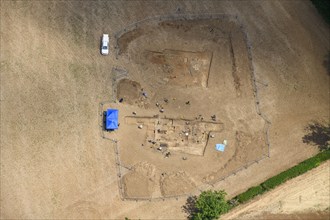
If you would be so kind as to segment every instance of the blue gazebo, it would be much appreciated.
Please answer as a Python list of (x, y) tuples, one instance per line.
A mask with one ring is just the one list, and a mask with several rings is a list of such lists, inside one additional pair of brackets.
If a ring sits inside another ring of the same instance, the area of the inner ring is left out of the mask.
[(116, 109), (107, 109), (106, 114), (105, 122), (105, 126), (106, 130), (113, 130), (118, 129), (118, 110)]

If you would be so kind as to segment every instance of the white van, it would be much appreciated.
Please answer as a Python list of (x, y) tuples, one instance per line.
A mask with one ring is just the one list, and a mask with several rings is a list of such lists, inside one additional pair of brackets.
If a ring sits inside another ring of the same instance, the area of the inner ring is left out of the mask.
[(101, 54), (104, 55), (108, 55), (109, 53), (109, 35), (107, 34), (103, 34), (102, 41), (101, 50)]

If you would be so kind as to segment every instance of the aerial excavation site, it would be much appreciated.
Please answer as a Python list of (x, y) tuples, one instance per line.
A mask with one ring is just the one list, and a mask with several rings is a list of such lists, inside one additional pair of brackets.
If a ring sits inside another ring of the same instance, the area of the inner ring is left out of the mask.
[[(329, 26), (310, 1), (146, 1), (13, 1), (1, 0), (0, 44), (1, 50), (1, 185), (1, 219), (197, 219), (193, 212), (204, 210), (187, 208), (187, 204), (204, 192), (223, 190), (232, 210), (220, 219), (327, 219), (330, 208), (329, 161), (295, 179), (290, 180), (272, 191), (263, 184), (266, 180), (318, 154), (321, 149), (307, 141), (308, 125), (329, 126), (329, 61), (330, 41)], [(240, 194), (259, 184), (268, 192), (243, 204)], [(322, 152), (329, 152), (329, 127), (324, 127), (318, 139), (325, 142)]]

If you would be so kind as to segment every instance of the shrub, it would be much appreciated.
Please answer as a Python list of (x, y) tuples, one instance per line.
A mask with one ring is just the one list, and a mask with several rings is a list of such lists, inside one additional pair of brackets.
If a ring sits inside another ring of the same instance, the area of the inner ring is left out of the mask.
[(241, 194), (236, 197), (239, 202), (242, 203), (247, 201), (253, 198), (258, 195), (263, 193), (265, 191), (263, 187), (259, 185), (254, 187), (248, 189), (248, 190)]
[(261, 184), (266, 190), (271, 189), (281, 184), (290, 179), (298, 176), (318, 166), (322, 162), (326, 160), (330, 159), (330, 150), (326, 150), (309, 159), (308, 159), (293, 167), (271, 178), (267, 180), (263, 183)]
[(221, 214), (226, 213), (229, 209), (229, 205), (226, 201), (225, 198), (226, 194), (224, 190), (217, 191), (213, 191), (209, 190), (201, 193), (199, 197), (197, 199), (195, 204), (196, 210), (196, 212), (192, 215), (192, 219), (197, 220), (206, 220), (217, 219)]
[(238, 200), (239, 203), (243, 203), (255, 197), (256, 196), (261, 194), (268, 190), (272, 189), (288, 180), (298, 176), (318, 166), (324, 161), (330, 159), (330, 150), (329, 149), (323, 151), (316, 155), (281, 173), (271, 178), (270, 178), (261, 184), (257, 186), (251, 188), (235, 197), (234, 200)]
[(288, 180), (298, 176), (320, 165), (324, 161), (330, 159), (330, 149), (319, 152), (320, 153), (279, 174), (267, 180), (261, 184), (257, 186), (249, 188), (248, 190), (238, 195), (234, 198), (226, 202), (225, 198), (226, 194), (224, 190), (218, 191), (211, 191), (211, 190), (202, 192), (199, 197), (193, 196), (188, 198), (186, 204), (183, 208), (189, 215), (189, 219), (200, 220), (209, 220), (218, 218), (222, 214), (226, 213), (232, 208), (238, 205), (236, 202), (243, 203), (261, 194), (270, 189), (272, 189)]
[(330, 159), (330, 150), (326, 150), (309, 159), (308, 159), (289, 169), (267, 180), (263, 183), (260, 185), (264, 188), (268, 190), (268, 189), (272, 189), (288, 180), (298, 176), (318, 166), (322, 162), (328, 159)]

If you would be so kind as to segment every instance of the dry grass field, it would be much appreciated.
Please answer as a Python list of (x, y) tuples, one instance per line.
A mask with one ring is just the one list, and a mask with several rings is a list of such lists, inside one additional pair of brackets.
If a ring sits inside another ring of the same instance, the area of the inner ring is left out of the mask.
[[(329, 28), (309, 1), (87, 1), (13, 1), (1, 0), (0, 41), (1, 173), (0, 218), (6, 219), (116, 219), (124, 217), (146, 219), (183, 219), (187, 216), (182, 210), (186, 197), (161, 200), (143, 201), (123, 200), (118, 187), (119, 178), (124, 187), (123, 192), (126, 197), (157, 198), (195, 193), (200, 189), (225, 189), (231, 197), (315, 154), (318, 148), (302, 143), (306, 125), (312, 121), (325, 122), (329, 119), (329, 74), (326, 64), (330, 47)], [(111, 133), (101, 131), (102, 111), (109, 107), (119, 108), (119, 130)], [(256, 112), (256, 101), (260, 110), (272, 124), (269, 130), (270, 156), (223, 180), (219, 180), (238, 168), (269, 153), (265, 133), (266, 121)], [(167, 158), (148, 141), (151, 137), (167, 143), (172, 156)], [(105, 57), (100, 54), (100, 38), (104, 32), (110, 34), (110, 55)], [(116, 159), (113, 143), (108, 138), (118, 139), (123, 176), (118, 178)], [(127, 76), (114, 84), (115, 68), (126, 70)], [(228, 139), (228, 145), (224, 153), (215, 151), (214, 145)], [(188, 129), (190, 137), (181, 140), (180, 131)], [(201, 19), (204, 14), (226, 15), (215, 18)], [(147, 18), (153, 18), (134, 26), (130, 25)], [(111, 103), (114, 98), (123, 98), (123, 102)], [(194, 15), (193, 19), (172, 19), (184, 17)], [(142, 88), (149, 96), (142, 96)], [(158, 104), (165, 110), (162, 114)], [(216, 114), (216, 121), (210, 118)]]

